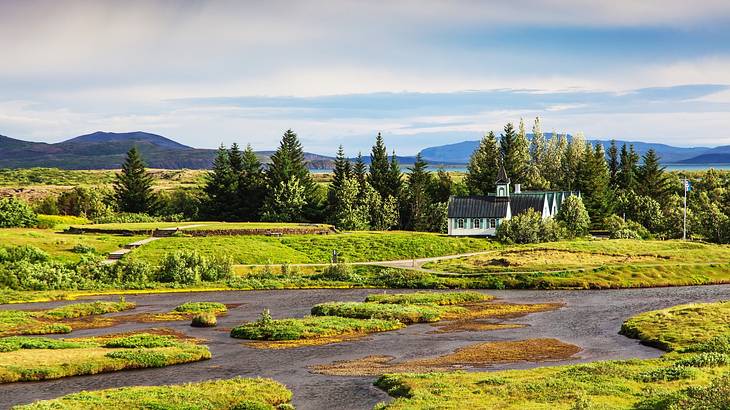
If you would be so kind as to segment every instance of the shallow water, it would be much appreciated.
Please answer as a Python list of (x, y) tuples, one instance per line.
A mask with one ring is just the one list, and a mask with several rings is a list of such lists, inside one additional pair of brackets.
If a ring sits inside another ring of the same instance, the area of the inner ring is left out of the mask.
[[(228, 337), (228, 329), (245, 321), (255, 320), (264, 308), (269, 308), (274, 318), (304, 316), (314, 304), (333, 300), (358, 301), (378, 290), (310, 290), (207, 292), (182, 294), (130, 295), (125, 299), (138, 303), (137, 312), (166, 312), (186, 301), (213, 301), (242, 304), (219, 319), (219, 327), (212, 329), (191, 328), (187, 322), (153, 323), (124, 323), (111, 328), (74, 331), (70, 336), (79, 337), (154, 327), (169, 327), (206, 340), (214, 357), (207, 361), (158, 369), (149, 369), (75, 377), (49, 381), (0, 385), (0, 407), (52, 398), (73, 392), (134, 385), (150, 385), (169, 384), (239, 376), (252, 377), (269, 377), (285, 384), (294, 392), (294, 403), (297, 409), (370, 409), (375, 404), (389, 399), (386, 394), (372, 385), (375, 377), (344, 377), (313, 374), (306, 370), (308, 366), (340, 360), (350, 360), (369, 355), (391, 355), (398, 360), (442, 355), (468, 344), (485, 341), (517, 340), (531, 338), (556, 338), (582, 347), (583, 351), (570, 360), (547, 364), (554, 365), (608, 359), (647, 358), (659, 356), (663, 352), (646, 346), (618, 334), (622, 321), (637, 313), (684, 303), (712, 301), (730, 299), (730, 285), (591, 291), (483, 291), (508, 302), (563, 302), (565, 307), (555, 311), (538, 313), (505, 321), (530, 325), (524, 328), (491, 331), (427, 334), (435, 328), (427, 324), (412, 325), (397, 331), (381, 333), (345, 343), (280, 350), (263, 350), (246, 347), (242, 341)], [(23, 305), (3, 305), (0, 309), (46, 308), (77, 302), (55, 302)], [(491, 369), (535, 367), (546, 364), (521, 363), (496, 366)], [(116, 300), (115, 296), (104, 296), (92, 300)]]

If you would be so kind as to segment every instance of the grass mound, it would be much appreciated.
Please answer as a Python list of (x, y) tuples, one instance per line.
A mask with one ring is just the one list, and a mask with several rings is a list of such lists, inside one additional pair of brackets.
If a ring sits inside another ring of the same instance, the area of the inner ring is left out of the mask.
[(178, 306), (174, 310), (174, 312), (185, 313), (191, 313), (195, 314), (207, 312), (217, 314), (221, 314), (227, 312), (227, 308), (224, 304), (216, 302), (189, 302)]
[(476, 292), (449, 292), (445, 293), (423, 292), (415, 292), (417, 293), (395, 294), (372, 294), (367, 296), (365, 301), (386, 304), (422, 304), (451, 305), (472, 302), (480, 302), (493, 299), (493, 297)]
[(677, 306), (665, 309), (642, 313), (629, 319), (622, 325), (621, 334), (641, 340), (645, 344), (654, 346), (667, 351), (671, 351), (709, 342), (712, 339), (717, 337), (716, 342), (720, 343), (730, 337), (730, 302), (720, 302), (716, 303), (692, 304)]
[(392, 330), (404, 327), (402, 323), (396, 320), (361, 319), (327, 316), (311, 316), (299, 319), (263, 320), (247, 323), (231, 330), (231, 337), (238, 338), (256, 340), (278, 341), (323, 338), (336, 336), (362, 334)]
[(0, 383), (54, 379), (71, 376), (93, 374), (140, 368), (159, 367), (208, 359), (211, 357), (207, 347), (165, 336), (150, 334), (137, 334), (128, 336), (105, 338), (89, 338), (69, 340), (62, 340), (42, 338), (15, 337), (0, 339)]
[(215, 327), (217, 324), (217, 320), (216, 316), (212, 313), (208, 312), (204, 312), (196, 315), (192, 318), (191, 323), (191, 327)]
[(347, 318), (372, 319), (397, 320), (405, 324), (428, 322), (434, 322), (439, 320), (443, 311), (436, 306), (420, 305), (407, 305), (367, 302), (328, 302), (316, 305), (311, 310), (311, 314), (315, 316), (337, 316)]
[(96, 301), (98, 302), (72, 304), (48, 310), (43, 313), (43, 317), (51, 319), (69, 319), (118, 312), (133, 309), (137, 306), (135, 303), (122, 301), (118, 302), (108, 302)]
[(256, 378), (235, 378), (228, 380), (218, 380), (178, 385), (160, 386), (129, 387), (77, 393), (46, 401), (41, 401), (28, 405), (15, 407), (16, 410), (96, 410), (106, 408), (121, 408), (130, 410), (153, 409), (195, 409), (218, 410), (241, 409), (287, 409), (293, 394), (283, 385), (270, 379)]

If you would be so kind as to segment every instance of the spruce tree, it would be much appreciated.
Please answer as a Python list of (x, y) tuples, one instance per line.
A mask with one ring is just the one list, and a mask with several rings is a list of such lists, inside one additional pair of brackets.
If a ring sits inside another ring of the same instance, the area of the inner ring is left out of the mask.
[(310, 212), (314, 204), (316, 192), (316, 186), (306, 165), (303, 149), (296, 134), (291, 130), (287, 130), (284, 134), (277, 150), (271, 157), (271, 162), (265, 172), (268, 192), (264, 201), (265, 216), (268, 220), (285, 221), (300, 221), (304, 220), (308, 211)]
[(389, 181), (389, 173), (390, 167), (388, 160), (387, 150), (382, 137), (381, 133), (378, 133), (375, 144), (372, 148), (369, 179), (370, 185), (380, 194), (382, 198), (386, 198), (388, 195), (392, 195), (391, 188)]
[(605, 152), (601, 144), (596, 144), (594, 148), (587, 144), (583, 155), (581, 156), (577, 171), (575, 189), (580, 191), (585, 206), (594, 224), (600, 224), (612, 211), (612, 193), (610, 189), (610, 175), (608, 166), (605, 156)]
[(575, 190), (578, 185), (578, 174), (580, 165), (584, 155), (588, 152), (593, 151), (587, 145), (582, 133), (578, 133), (572, 137), (572, 138), (565, 149), (562, 162), (563, 170), (563, 188), (567, 190)]
[(402, 174), (399, 162), (398, 162), (395, 151), (393, 151), (391, 156), (390, 163), (387, 176), (387, 182), (389, 189), (389, 194), (395, 198), (399, 198), (403, 183), (402, 178)]
[(495, 182), (499, 167), (500, 159), (499, 147), (494, 133), (490, 132), (482, 138), (478, 147), (471, 155), (467, 169), (467, 174), (464, 181), (471, 195), (485, 195), (496, 190)]
[(238, 201), (239, 206), (238, 213), (241, 220), (248, 221), (254, 221), (259, 220), (261, 208), (266, 190), (266, 185), (261, 163), (249, 144), (241, 155), (241, 169), (237, 186), (238, 190)]
[(357, 181), (359, 186), (360, 192), (360, 197), (362, 197), (362, 193), (364, 192), (367, 181), (367, 170), (361, 153), (358, 153), (355, 163), (352, 168), (352, 172), (353, 176)]
[(650, 149), (643, 155), (643, 163), (638, 170), (638, 177), (637, 192), (641, 195), (649, 196), (657, 201), (661, 204), (665, 204), (670, 192), (669, 181), (665, 172), (665, 167), (661, 166), (660, 162), (660, 158), (654, 149)]
[(617, 176), (618, 184), (617, 184), (619, 188), (625, 191), (634, 191), (636, 187), (638, 166), (637, 165), (638, 160), (632, 145), (628, 150), (626, 144), (623, 143), (620, 154), (620, 158), (619, 171)]
[(427, 213), (430, 203), (429, 193), (428, 193), (431, 182), (431, 173), (427, 170), (428, 164), (418, 152), (413, 166), (409, 168), (409, 172), (407, 186), (407, 205), (408, 209), (407, 220), (405, 224), (407, 228), (421, 231), (428, 230), (429, 226), (428, 222)]
[(212, 219), (227, 220), (232, 218), (232, 202), (237, 202), (234, 197), (235, 189), (234, 190), (236, 176), (234, 175), (230, 165), (230, 157), (225, 147), (222, 144), (219, 148), (211, 170), (206, 176), (206, 182), (204, 190), (207, 196), (206, 207), (204, 214)]
[(515, 132), (513, 125), (509, 123), (505, 126), (501, 141), (502, 160), (507, 174), (514, 183), (525, 183), (526, 176), (530, 161), (529, 146), (524, 127), (524, 123), (521, 119), (519, 132)]
[(243, 161), (242, 154), (239, 147), (237, 143), (234, 142), (228, 152), (229, 159), (229, 163), (232, 171), (234, 175), (238, 175), (242, 173), (243, 169)]
[(609, 168), (611, 185), (616, 188), (618, 181), (618, 177), (620, 165), (617, 146), (616, 141), (612, 138), (608, 152), (608, 164)]
[(128, 152), (120, 173), (116, 173), (116, 178), (114, 184), (115, 197), (118, 209), (123, 212), (140, 213), (152, 213), (155, 209), (157, 205), (152, 186), (152, 176), (147, 173), (142, 157), (136, 147), (132, 147)]
[[(327, 208), (327, 212), (330, 218), (339, 218), (341, 205), (338, 203), (341, 198), (348, 198), (350, 197), (340, 192), (343, 188), (346, 180), (350, 179), (352, 171), (351, 166), (345, 155), (343, 146), (340, 145), (334, 162), (333, 179), (328, 187)], [(355, 191), (355, 195), (357, 196), (358, 191)]]
[(545, 137), (542, 131), (539, 117), (536, 117), (532, 129), (533, 135), (532, 139), (530, 143), (530, 152), (532, 163), (537, 165), (539, 169), (541, 169), (544, 161), (545, 152), (547, 147)]

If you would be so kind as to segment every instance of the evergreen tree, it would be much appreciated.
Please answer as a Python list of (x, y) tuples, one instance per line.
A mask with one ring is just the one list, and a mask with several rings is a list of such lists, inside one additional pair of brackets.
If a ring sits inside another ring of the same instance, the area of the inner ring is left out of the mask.
[(570, 237), (576, 237), (588, 235), (591, 220), (581, 197), (574, 195), (565, 199), (557, 215), (557, 219), (563, 223)]
[(617, 177), (618, 183), (618, 187), (625, 191), (634, 191), (636, 187), (638, 167), (637, 169), (638, 157), (634, 151), (633, 144), (628, 150), (626, 144), (623, 144), (621, 148), (619, 170)]
[[(343, 189), (345, 181), (351, 178), (352, 170), (351, 165), (345, 156), (343, 145), (340, 145), (334, 162), (333, 179), (328, 188), (328, 202), (327, 206), (328, 214), (331, 218), (341, 218), (340, 213), (341, 204), (340, 204), (339, 200), (344, 198), (349, 200), (349, 196), (338, 192)], [(354, 191), (356, 196), (360, 188)], [(337, 225), (334, 221), (333, 224)], [(352, 205), (354, 207), (354, 201)]]
[(441, 167), (437, 172), (437, 176), (431, 185), (429, 194), (433, 202), (438, 203), (448, 203), (450, 196), (454, 194), (454, 183), (450, 175)]
[(665, 204), (670, 192), (669, 181), (665, 172), (665, 167), (660, 165), (660, 158), (654, 149), (650, 149), (643, 155), (643, 164), (639, 167), (638, 174), (638, 178), (639, 182), (637, 186), (637, 192), (641, 195), (649, 196), (657, 201), (661, 204)]
[(519, 132), (515, 133), (513, 125), (509, 123), (505, 126), (501, 141), (502, 160), (506, 171), (513, 183), (525, 183), (526, 176), (530, 161), (529, 144), (526, 135), (523, 121), (521, 119), (520, 124)]
[(391, 187), (389, 180), (389, 174), (390, 166), (388, 162), (388, 157), (387, 152), (382, 135), (378, 133), (375, 144), (372, 148), (371, 157), (369, 180), (370, 185), (384, 198), (392, 194)]
[(358, 181), (359, 187), (360, 197), (362, 197), (362, 193), (364, 192), (367, 181), (367, 170), (361, 153), (358, 153), (358, 155), (352, 170), (353, 177)]
[(239, 219), (246, 221), (257, 221), (260, 217), (260, 213), (266, 190), (266, 184), (261, 163), (250, 145), (248, 145), (241, 155), (241, 171), (239, 175), (237, 187), (238, 201), (239, 207), (238, 211)]
[(117, 173), (114, 183), (115, 197), (118, 209), (123, 212), (140, 213), (150, 213), (154, 211), (156, 207), (156, 200), (152, 188), (152, 176), (147, 173), (142, 157), (136, 147), (132, 147), (128, 152), (120, 173)]
[(580, 165), (586, 152), (590, 151), (586, 145), (587, 145), (582, 133), (577, 133), (567, 145), (567, 147), (564, 152), (562, 163), (563, 171), (563, 188), (567, 190), (576, 190), (578, 183), (578, 174)]
[(410, 229), (421, 231), (428, 230), (429, 226), (427, 214), (427, 211), (430, 204), (429, 189), (431, 182), (431, 175), (427, 169), (428, 165), (418, 152), (413, 167), (409, 168), (407, 187), (407, 205), (408, 209), (407, 220), (405, 226)]
[(403, 183), (402, 178), (402, 174), (399, 163), (397, 159), (395, 151), (393, 150), (391, 158), (387, 176), (387, 185), (389, 189), (389, 195), (399, 199), (401, 190)]
[(235, 176), (232, 171), (230, 164), (230, 156), (225, 148), (222, 144), (219, 148), (211, 170), (206, 176), (206, 182), (204, 190), (207, 196), (205, 215), (214, 219), (227, 220), (232, 218), (232, 203), (237, 202), (233, 196), (235, 183)]
[[(283, 136), (279, 147), (271, 157), (271, 162), (265, 172), (268, 190), (264, 203), (267, 220), (285, 221), (302, 221), (307, 217), (307, 213), (312, 214), (316, 199), (316, 186), (306, 165), (303, 149), (296, 134), (291, 130), (287, 130)], [(298, 202), (302, 202), (301, 207)]]
[(612, 138), (608, 152), (608, 162), (610, 177), (611, 185), (615, 188), (618, 184), (618, 176), (620, 168), (620, 165), (616, 141)]
[(485, 195), (496, 190), (495, 183), (500, 161), (500, 155), (495, 134), (491, 131), (482, 138), (478, 147), (471, 156), (467, 168), (467, 174), (464, 181), (468, 188), (471, 195)]
[(546, 181), (548, 188), (556, 190), (562, 189), (562, 160), (565, 142), (564, 137), (559, 135), (554, 131), (547, 144), (547, 147), (541, 169), (541, 175)]
[(607, 163), (605, 157), (605, 152), (601, 144), (596, 144), (593, 150), (589, 144), (587, 144), (584, 153), (581, 157), (577, 173), (575, 189), (579, 190), (586, 208), (593, 222), (597, 224), (602, 223), (605, 218), (613, 211), (612, 206), (613, 202), (610, 187), (610, 175)]
[(228, 152), (230, 168), (234, 175), (240, 175), (243, 171), (243, 161), (242, 154), (239, 147), (237, 143), (234, 142)]

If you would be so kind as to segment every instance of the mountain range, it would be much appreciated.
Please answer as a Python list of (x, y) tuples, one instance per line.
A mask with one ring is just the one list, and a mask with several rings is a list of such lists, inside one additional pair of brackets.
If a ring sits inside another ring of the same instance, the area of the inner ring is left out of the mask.
[[(149, 167), (154, 168), (181, 169), (207, 169), (211, 166), (216, 154), (215, 149), (200, 149), (187, 146), (160, 135), (140, 131), (123, 133), (103, 132), (99, 131), (56, 143), (29, 142), (0, 135), (0, 168), (54, 167), (64, 169), (115, 169), (120, 167), (128, 150), (133, 146), (137, 146)], [(653, 148), (660, 156), (664, 164), (730, 164), (730, 145), (715, 147), (676, 147), (663, 144), (616, 140), (619, 147), (623, 144), (633, 144), (638, 153), (642, 154)], [(464, 141), (458, 143), (426, 148), (421, 151), (421, 155), (433, 165), (462, 165), (468, 162), (469, 157), (478, 145), (480, 141)], [(334, 157), (309, 153), (305, 153), (305, 158), (310, 169), (332, 169)], [(262, 163), (269, 162), (272, 151), (256, 151)], [(399, 162), (404, 165), (412, 164), (415, 158), (411, 156), (397, 156)], [(588, 140), (594, 143), (601, 143), (607, 147), (610, 142), (603, 140)], [(363, 160), (369, 164), (370, 158), (366, 156)], [(546, 137), (551, 138), (549, 132)]]

